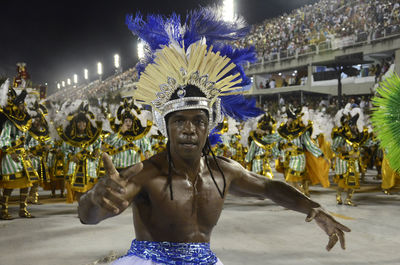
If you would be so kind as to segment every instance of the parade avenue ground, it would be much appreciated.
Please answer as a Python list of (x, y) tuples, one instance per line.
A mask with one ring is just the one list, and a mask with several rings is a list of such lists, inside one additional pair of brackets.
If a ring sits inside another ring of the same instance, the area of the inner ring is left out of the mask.
[[(220, 219), (212, 234), (211, 247), (225, 265), (249, 265), (268, 264), (277, 265), (300, 264), (314, 265), (329, 264), (345, 265), (368, 264), (399, 264), (400, 260), (400, 239), (399, 235), (400, 221), (399, 209), (400, 195), (398, 191), (392, 195), (385, 195), (380, 189), (379, 182), (373, 179), (377, 171), (368, 171), (361, 189), (353, 197), (358, 207), (338, 206), (335, 202), (335, 185), (327, 189), (319, 187), (311, 187), (311, 198), (319, 202), (341, 222), (353, 230), (346, 234), (346, 251), (342, 251), (337, 244), (329, 253), (324, 249), (329, 239), (315, 223), (305, 223), (305, 215), (281, 208), (268, 200), (228, 196)], [(41, 191), (42, 205), (32, 205), (28, 208), (36, 218), (32, 219), (17, 218), (10, 221), (0, 221), (0, 265), (82, 265), (109, 264), (112, 259), (125, 253), (134, 237), (131, 211), (127, 210), (119, 216), (102, 222), (97, 225), (82, 225), (77, 216), (77, 203), (67, 205), (62, 198), (50, 199), (47, 191)], [(18, 216), (18, 207), (15, 203), (10, 205), (10, 212), (14, 217)], [(282, 179), (282, 174), (275, 174), (277, 179)], [(14, 196), (18, 195), (18, 191), (14, 191)]]

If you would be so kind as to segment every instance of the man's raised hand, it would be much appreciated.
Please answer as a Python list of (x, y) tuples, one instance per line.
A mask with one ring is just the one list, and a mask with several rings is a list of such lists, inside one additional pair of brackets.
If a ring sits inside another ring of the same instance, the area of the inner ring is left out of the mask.
[(342, 250), (345, 249), (345, 243), (344, 232), (350, 232), (351, 230), (347, 227), (336, 221), (332, 216), (327, 213), (321, 208), (313, 208), (309, 214), (306, 219), (307, 223), (314, 219), (321, 228), (329, 237), (328, 243), (326, 247), (327, 251), (330, 251), (339, 239)]
[(127, 170), (123, 176), (118, 173), (113, 164), (110, 157), (105, 152), (102, 157), (106, 173), (106, 175), (102, 178), (99, 181), (95, 186), (92, 193), (92, 201), (97, 205), (103, 209), (114, 214), (118, 214), (125, 210), (129, 206), (130, 202), (128, 200), (127, 191), (126, 189), (129, 182), (129, 179), (141, 171), (143, 167), (142, 163), (133, 166)]

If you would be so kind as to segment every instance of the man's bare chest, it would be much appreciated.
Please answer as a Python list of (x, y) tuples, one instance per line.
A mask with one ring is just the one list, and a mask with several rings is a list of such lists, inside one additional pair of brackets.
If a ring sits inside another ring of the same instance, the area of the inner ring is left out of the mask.
[[(161, 179), (151, 185), (147, 191), (153, 217), (158, 218), (165, 218), (165, 220), (175, 220), (182, 223), (195, 221), (195, 220), (207, 223), (216, 223), (222, 210), (224, 200), (220, 195), (214, 181), (208, 176), (199, 176), (197, 179), (193, 180), (182, 178), (173, 178), (169, 183), (168, 179)], [(215, 179), (216, 183), (220, 186), (221, 190), (223, 187), (223, 180)]]

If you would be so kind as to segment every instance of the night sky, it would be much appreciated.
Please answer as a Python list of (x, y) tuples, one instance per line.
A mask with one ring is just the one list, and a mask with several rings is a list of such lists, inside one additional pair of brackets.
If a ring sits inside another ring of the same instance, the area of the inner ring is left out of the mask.
[[(99, 60), (103, 63), (105, 77), (112, 72), (113, 62), (113, 54), (118, 53), (121, 57), (121, 62), (123, 69), (134, 66), (137, 61), (137, 52), (136, 48), (137, 38), (132, 35), (125, 25), (125, 14), (140, 12), (144, 14), (151, 13), (161, 13), (167, 15), (174, 11), (183, 15), (188, 10), (217, 3), (222, 3), (222, 0), (180, 0), (176, 1), (144, 0), (139, 1), (129, 0), (88, 1), (84, 0), (56, 1), (26, 1), (2, 0), (0, 6), (0, 41), (0, 76), (7, 76), (11, 78), (16, 74), (16, 62), (26, 62), (32, 81), (36, 84), (47, 82), (50, 89), (55, 87), (56, 82), (72, 77), (74, 73), (78, 74), (79, 78), (83, 78), (83, 69), (88, 68), (90, 78), (94, 79), (96, 71), (96, 65)], [(249, 24), (259, 23), (268, 18), (275, 17), (291, 10), (316, 1), (317, 0), (286, 0), (282, 1), (270, 0), (235, 0), (235, 11), (244, 17)]]

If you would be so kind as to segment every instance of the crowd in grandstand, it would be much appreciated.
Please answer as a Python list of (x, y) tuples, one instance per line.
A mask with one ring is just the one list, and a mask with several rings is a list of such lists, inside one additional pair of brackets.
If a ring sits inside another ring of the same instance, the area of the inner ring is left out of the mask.
[(276, 18), (265, 20), (263, 23), (253, 26), (251, 33), (245, 38), (235, 44), (238, 46), (247, 46), (254, 45), (258, 51), (259, 58), (272, 59), (278, 54), (282, 53), (288, 57), (293, 56), (297, 53), (300, 54), (315, 50), (317, 46), (324, 43), (329, 47), (334, 39), (339, 39), (350, 36), (355, 38), (354, 42), (373, 40), (391, 34), (400, 33), (400, 28), (399, 3), (395, 1), (383, 0), (375, 0), (371, 1), (363, 0), (352, 0), (348, 1), (338, 0), (323, 0), (311, 5), (307, 5), (301, 8), (295, 10), (289, 14), (284, 14)]
[(92, 97), (98, 98), (103, 96), (110, 92), (114, 92), (123, 88), (127, 88), (132, 87), (137, 80), (137, 73), (135, 68), (131, 68), (121, 73), (117, 74), (109, 77), (104, 80), (96, 80), (88, 84), (82, 84), (68, 87), (58, 91), (49, 97), (53, 100), (58, 101), (68, 99), (88, 99)]

